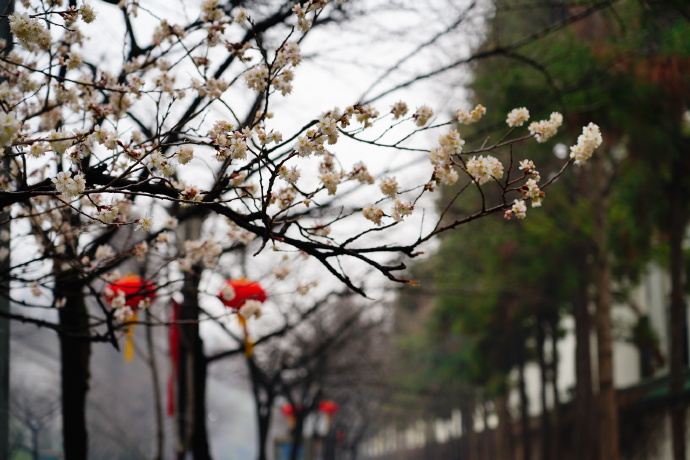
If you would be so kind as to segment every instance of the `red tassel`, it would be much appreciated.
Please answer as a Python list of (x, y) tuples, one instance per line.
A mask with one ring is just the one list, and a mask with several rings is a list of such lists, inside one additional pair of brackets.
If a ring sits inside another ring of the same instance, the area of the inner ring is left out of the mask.
[(174, 416), (175, 410), (175, 376), (171, 374), (168, 379), (167, 386), (167, 415), (171, 417)]
[(171, 315), (171, 324), (169, 327), (169, 347), (171, 363), (171, 370), (167, 387), (167, 414), (172, 417), (175, 413), (175, 385), (179, 368), (180, 344), (179, 335), (180, 337), (179, 325), (175, 323), (179, 320), (180, 315), (181, 305), (173, 299)]

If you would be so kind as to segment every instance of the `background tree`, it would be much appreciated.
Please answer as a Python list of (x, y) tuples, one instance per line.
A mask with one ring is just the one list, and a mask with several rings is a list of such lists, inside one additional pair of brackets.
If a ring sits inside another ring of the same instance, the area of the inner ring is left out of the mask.
[[(672, 238), (658, 235), (685, 234), (687, 211), (679, 205), (671, 211), (671, 204), (685, 193), (685, 178), (678, 175), (687, 167), (676, 159), (686, 136), (682, 131), (683, 115), (687, 110), (687, 79), (682, 71), (687, 62), (687, 47), (675, 39), (688, 27), (685, 9), (674, 4), (656, 5), (648, 11), (635, 2), (591, 5), (602, 10), (585, 18), (579, 15), (587, 6), (572, 8), (556, 4), (527, 6), (499, 1), (483, 48), (490, 58), (474, 67), (473, 97), (492, 106), (504, 107), (493, 120), (497, 126), (503, 121), (502, 113), (526, 100), (536, 101), (529, 111), (543, 110), (544, 93), (559, 101), (569, 123), (591, 118), (601, 122), (609, 153), (583, 174), (563, 178), (567, 190), (577, 189), (586, 199), (576, 203), (566, 197), (552, 197), (548, 211), (523, 227), (549, 243), (535, 262), (544, 263), (546, 277), (534, 285), (554, 287), (553, 273), (564, 282), (560, 295), (544, 290), (544, 297), (572, 304), (577, 340), (577, 382), (575, 404), (577, 458), (618, 458), (617, 422), (611, 360), (612, 350), (611, 315), (612, 295), (624, 295), (619, 286), (636, 282), (652, 256), (651, 245), (655, 240), (671, 245)], [(667, 252), (671, 261), (672, 297), (675, 301), (669, 336), (679, 357), (687, 346), (682, 343), (686, 312), (679, 289), (683, 249), (678, 243)], [(683, 458), (680, 422), (684, 398), (678, 382), (683, 382), (683, 361), (679, 358), (669, 373), (677, 381), (673, 397), (675, 458)], [(595, 302), (599, 357), (599, 396), (593, 400), (590, 350), (590, 302)], [(461, 260), (449, 246), (464, 247), (460, 237), (452, 235), (435, 260)], [(601, 408), (602, 429), (593, 431), (592, 406)], [(536, 266), (518, 265), (517, 269), (534, 275)], [(523, 251), (529, 238), (522, 234), (516, 245)], [(529, 41), (520, 38), (534, 36), (534, 30), (548, 38)], [(534, 157), (535, 162), (549, 161), (550, 152)], [(653, 154), (660, 144), (666, 144), (663, 157)], [(440, 280), (454, 272), (447, 268), (437, 275)], [(532, 310), (539, 333), (540, 312)], [(436, 293), (439, 310), (445, 294)], [(519, 285), (524, 297), (530, 283)], [(462, 311), (455, 314), (472, 318), (472, 312)], [(601, 453), (583, 451), (592, 446)], [(477, 134), (489, 137), (490, 129)], [(597, 285), (595, 298), (589, 293)], [(652, 114), (665, 113), (664, 118)]]
[(32, 394), (28, 388), (24, 387), (14, 387), (12, 391), (11, 409), (14, 420), (18, 421), (22, 427), (29, 435), (28, 443), (22, 446), (30, 454), (32, 459), (36, 460), (40, 459), (41, 437), (42, 432), (54, 422), (56, 414), (59, 409), (59, 399), (56, 395), (46, 394)]

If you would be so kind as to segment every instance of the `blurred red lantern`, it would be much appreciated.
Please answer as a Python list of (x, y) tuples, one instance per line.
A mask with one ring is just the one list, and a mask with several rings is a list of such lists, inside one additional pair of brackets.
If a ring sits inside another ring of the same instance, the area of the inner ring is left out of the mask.
[(335, 401), (329, 400), (324, 400), (319, 403), (319, 411), (325, 416), (326, 420), (326, 431), (328, 432), (330, 431), (333, 417), (338, 410), (338, 405)]
[[(238, 310), (243, 306), (246, 301), (251, 300), (256, 300), (262, 303), (266, 301), (267, 295), (259, 283), (250, 281), (243, 277), (242, 279), (228, 280), (225, 286), (220, 292), (218, 296), (219, 298), (226, 307)], [(234, 297), (229, 294), (234, 292)]]
[(291, 429), (294, 428), (296, 420), (296, 413), (300, 413), (302, 409), (301, 406), (292, 407), (294, 406), (288, 402), (281, 407), (281, 413), (287, 418), (288, 424)]
[(133, 338), (134, 324), (137, 320), (136, 310), (138, 309), (142, 301), (150, 301), (156, 298), (155, 284), (149, 281), (144, 281), (140, 276), (133, 274), (129, 274), (113, 282), (109, 283), (104, 291), (104, 297), (109, 304), (112, 304), (113, 300), (123, 294), (125, 298), (125, 306), (130, 307), (134, 313), (124, 321), (128, 325), (124, 328), (125, 334), (125, 338), (124, 357), (126, 361), (132, 361), (134, 354), (134, 343)]
[(326, 400), (319, 403), (319, 411), (330, 417), (332, 417), (338, 410), (338, 404), (334, 401), (330, 400)]
[(139, 275), (131, 274), (123, 277), (113, 282), (108, 284), (104, 292), (104, 297), (108, 303), (112, 303), (113, 299), (122, 293), (124, 294), (126, 300), (125, 305), (133, 309), (138, 308), (141, 302), (145, 300), (152, 300), (156, 298), (155, 286), (152, 282), (144, 281)]
[(291, 404), (287, 403), (281, 407), (281, 412), (284, 416), (289, 417), (294, 416), (295, 412), (293, 407)]
[[(250, 358), (253, 353), (253, 342), (250, 340), (247, 328), (247, 318), (244, 316), (250, 317), (252, 313), (246, 315), (240, 314), (240, 310), (248, 300), (254, 300), (263, 303), (267, 299), (267, 295), (259, 283), (250, 281), (243, 277), (242, 279), (228, 280), (223, 288), (219, 293), (218, 297), (225, 306), (233, 309), (238, 312), (238, 319), (243, 330), (245, 341), (245, 355)], [(259, 310), (253, 312), (258, 318)]]

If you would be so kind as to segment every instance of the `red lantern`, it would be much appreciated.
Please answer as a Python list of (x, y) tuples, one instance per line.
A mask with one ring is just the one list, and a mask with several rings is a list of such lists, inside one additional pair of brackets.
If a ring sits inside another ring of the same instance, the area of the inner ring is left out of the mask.
[(267, 299), (267, 295), (259, 283), (250, 281), (245, 278), (240, 279), (226, 281), (226, 287), (231, 287), (234, 292), (234, 297), (229, 300), (225, 298), (224, 293), (225, 289), (220, 292), (218, 296), (226, 307), (238, 310), (242, 307), (247, 300), (256, 300), (263, 303)]
[(281, 413), (287, 418), (288, 424), (291, 429), (294, 428), (296, 421), (296, 413), (300, 413), (302, 409), (299, 405), (294, 408), (292, 404), (286, 403), (281, 408)]
[(104, 292), (104, 296), (108, 303), (112, 303), (114, 298), (123, 293), (126, 299), (125, 305), (133, 309), (138, 308), (141, 302), (145, 300), (152, 300), (156, 298), (155, 285), (151, 282), (142, 280), (140, 276), (133, 274), (129, 274), (113, 282), (108, 284)]
[(331, 427), (332, 419), (335, 414), (338, 410), (338, 405), (335, 401), (329, 400), (324, 400), (319, 403), (319, 411), (325, 416), (326, 420), (326, 430), (330, 431)]
[(120, 295), (125, 295), (125, 305), (131, 308), (134, 314), (124, 321), (129, 324), (124, 328), (125, 332), (125, 338), (124, 357), (127, 362), (132, 361), (134, 354), (134, 343), (133, 338), (134, 324), (137, 320), (136, 310), (138, 309), (142, 301), (150, 301), (156, 298), (155, 285), (151, 282), (142, 280), (140, 276), (133, 274), (129, 274), (113, 282), (108, 284), (104, 292), (104, 297), (109, 304), (112, 304), (113, 300)]
[(267, 295), (259, 283), (250, 281), (244, 278), (235, 280), (228, 280), (223, 289), (219, 292), (218, 297), (225, 306), (233, 309), (238, 312), (238, 319), (243, 330), (245, 341), (245, 355), (250, 358), (253, 353), (253, 342), (250, 340), (247, 328), (247, 318), (241, 314), (239, 314), (240, 310), (248, 300), (254, 300), (263, 303), (267, 299)]
[(319, 411), (330, 417), (332, 417), (338, 410), (338, 404), (334, 401), (330, 400), (326, 400), (319, 403)]
[(294, 413), (295, 413), (294, 409), (292, 405), (288, 403), (285, 403), (281, 408), (281, 413), (286, 417), (294, 417)]

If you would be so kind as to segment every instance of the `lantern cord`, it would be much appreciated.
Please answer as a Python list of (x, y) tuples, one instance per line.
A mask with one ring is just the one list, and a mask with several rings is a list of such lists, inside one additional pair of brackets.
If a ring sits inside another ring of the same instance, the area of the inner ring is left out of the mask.
[(254, 345), (249, 336), (247, 326), (247, 321), (245, 317), (238, 313), (238, 319), (243, 330), (244, 334), (244, 338), (245, 354), (247, 358), (251, 358), (253, 355), (253, 351)]
[(135, 312), (127, 321), (127, 323), (132, 323), (127, 326), (125, 336), (124, 357), (125, 361), (129, 362), (133, 361), (134, 355), (134, 330), (135, 324), (134, 324), (137, 320), (137, 315)]

